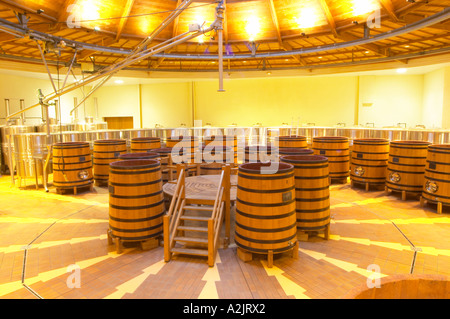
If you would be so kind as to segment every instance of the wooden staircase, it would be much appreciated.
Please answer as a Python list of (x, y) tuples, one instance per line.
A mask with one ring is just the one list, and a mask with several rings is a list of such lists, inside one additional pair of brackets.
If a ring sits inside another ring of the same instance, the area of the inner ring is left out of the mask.
[(207, 257), (209, 266), (214, 266), (215, 259), (217, 252), (222, 224), (225, 219), (225, 238), (229, 240), (230, 224), (230, 167), (227, 165), (223, 167), (221, 175), (220, 181), (215, 200), (203, 200), (186, 198), (185, 189), (185, 166), (181, 165), (177, 167), (177, 185), (167, 214), (163, 217), (164, 237), (164, 259), (166, 262), (170, 261), (173, 254), (181, 254)]

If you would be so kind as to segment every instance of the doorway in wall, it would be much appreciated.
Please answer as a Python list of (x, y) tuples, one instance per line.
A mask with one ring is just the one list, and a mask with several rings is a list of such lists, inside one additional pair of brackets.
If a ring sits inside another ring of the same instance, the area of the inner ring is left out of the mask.
[(133, 127), (133, 117), (104, 117), (104, 121), (107, 122), (108, 128), (109, 129), (132, 129)]

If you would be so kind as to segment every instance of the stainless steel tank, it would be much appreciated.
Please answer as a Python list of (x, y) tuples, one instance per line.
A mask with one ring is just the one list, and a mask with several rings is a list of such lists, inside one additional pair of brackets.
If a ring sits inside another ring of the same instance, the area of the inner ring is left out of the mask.
[[(69, 124), (51, 124), (49, 125), (50, 133), (55, 133), (59, 132), (68, 131), (69, 129)], [(37, 132), (47, 132), (47, 126), (46, 124), (42, 124), (38, 126), (37, 127)]]
[(86, 131), (103, 130), (107, 130), (108, 129), (107, 122), (95, 122), (91, 123), (85, 123), (84, 126), (85, 126), (84, 129)]
[(329, 127), (325, 128), (324, 132), (325, 136), (338, 136), (337, 133), (337, 128), (333, 127)]
[(37, 132), (39, 133), (29, 133), (13, 135), (14, 145), (14, 156), (17, 176), (21, 178), (35, 177), (43, 174), (43, 164), (49, 151), (47, 146), (53, 144), (54, 135), (50, 135), (49, 138), (46, 133)]
[(386, 139), (389, 140), (391, 133), (390, 135), (390, 130), (385, 128), (377, 128), (379, 129), (374, 129), (372, 132), (372, 138), (382, 139)]
[(310, 146), (312, 144), (312, 140), (314, 132), (314, 127), (299, 127), (297, 131), (299, 136), (304, 136), (307, 138), (307, 142)]
[(170, 138), (171, 134), (171, 129), (161, 128), (152, 128), (154, 129), (150, 129), (151, 135), (150, 133), (150, 137), (157, 137), (161, 139), (161, 142), (165, 144), (168, 138)]
[[(1, 142), (1, 152), (3, 157), (3, 161), (4, 165), (11, 169), (10, 166), (10, 160), (14, 161), (14, 154), (15, 150), (13, 136), (9, 141), (10, 136), (18, 134), (31, 133), (36, 131), (36, 126), (22, 125), (15, 125), (11, 126), (2, 126), (0, 130)], [(11, 153), (12, 157), (10, 159), (10, 143), (11, 145)]]
[(169, 135), (168, 138), (172, 137), (183, 136), (193, 136), (193, 132), (191, 128), (183, 127), (178, 127), (180, 128), (175, 128), (171, 129), (170, 137)]
[(406, 129), (397, 128), (394, 128), (390, 129), (390, 139), (391, 141), (398, 140), (408, 140), (409, 138), (408, 130)]
[(120, 135), (120, 130), (98, 130), (92, 132), (93, 134), (94, 142), (95, 140), (112, 139), (120, 139), (121, 133)]
[(442, 134), (442, 142), (440, 143), (445, 144), (449, 144), (450, 142), (450, 130), (441, 130)]
[(416, 129), (412, 129), (408, 131), (408, 140), (429, 141), (428, 140), (428, 131), (426, 130)]

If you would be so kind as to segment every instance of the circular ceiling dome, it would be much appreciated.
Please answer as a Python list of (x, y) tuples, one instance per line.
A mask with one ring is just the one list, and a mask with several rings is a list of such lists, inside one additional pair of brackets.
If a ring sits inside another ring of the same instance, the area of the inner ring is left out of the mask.
[[(223, 6), (222, 25), (224, 68), (228, 70), (252, 70), (309, 69), (397, 61), (405, 62), (429, 56), (448, 56), (450, 49), (450, 13), (447, 0), (409, 1), (401, 0), (227, 0), (218, 1), (202, 0), (158, 0), (154, 1), (134, 0), (19, 0), (0, 2), (0, 21), (1, 59), (21, 61), (29, 63), (42, 63), (42, 54), (49, 64), (70, 64), (72, 60), (79, 64), (85, 62), (92, 63), (98, 68), (113, 65), (132, 52), (146, 37), (151, 36), (149, 47), (165, 46), (169, 43), (197, 30), (206, 30), (217, 18), (217, 7)], [(218, 30), (212, 30), (167, 48), (155, 54), (135, 61), (127, 69), (147, 71), (217, 71), (218, 47)]]

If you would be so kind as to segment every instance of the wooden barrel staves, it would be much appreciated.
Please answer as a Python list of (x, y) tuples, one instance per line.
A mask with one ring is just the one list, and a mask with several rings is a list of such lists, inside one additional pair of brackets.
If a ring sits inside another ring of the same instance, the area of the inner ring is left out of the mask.
[(329, 239), (330, 221), (330, 202), (329, 179), (329, 166), (327, 157), (314, 155), (298, 156), (285, 156), (281, 157), (281, 162), (290, 164), (294, 166), (295, 180), (295, 191), (296, 205), (297, 227), (298, 230), (307, 234), (313, 231), (323, 230), (325, 239)]
[(278, 148), (270, 146), (260, 145), (255, 145), (251, 146), (246, 146), (245, 148), (245, 152), (244, 163), (256, 163), (260, 162), (265, 163), (272, 161), (273, 162), (279, 161), (277, 156), (275, 161), (274, 159), (275, 155), (277, 155), (279, 150)]
[(131, 144), (130, 148), (131, 152), (138, 152), (136, 153), (145, 152), (150, 152), (154, 149), (161, 148), (161, 142), (160, 138), (156, 137), (136, 137), (131, 139)]
[(434, 144), (428, 146), (427, 156), (423, 187), (422, 194), (421, 203), (423, 206), (423, 200), (436, 204), (437, 204), (437, 212), (442, 214), (442, 205), (450, 206), (450, 144)]
[(225, 147), (228, 147), (232, 149), (233, 155), (234, 163), (237, 163), (237, 155), (238, 149), (237, 136), (235, 135), (212, 135), (210, 136), (206, 136), (203, 141), (204, 141), (205, 146), (210, 145)]
[(279, 148), (307, 148), (307, 140), (306, 136), (299, 136), (294, 135), (290, 136), (279, 136), (278, 138)]
[(122, 160), (127, 160), (146, 159), (151, 159), (160, 160), (160, 155), (156, 153), (150, 152), (143, 152), (139, 153), (127, 153), (119, 155), (119, 159)]
[(109, 191), (109, 233), (113, 238), (117, 238), (122, 241), (145, 241), (149, 239), (159, 237), (163, 232), (163, 216), (165, 212), (163, 188), (162, 190), (161, 167), (159, 161), (155, 160), (143, 160), (121, 160), (110, 164)]
[(280, 157), (284, 156), (293, 155), (312, 155), (314, 154), (314, 150), (305, 148), (279, 148), (279, 155)]
[(420, 195), (422, 191), (427, 157), (427, 153), (429, 142), (423, 141), (410, 141), (390, 141), (390, 147), (386, 183), (386, 190), (396, 191), (402, 193), (402, 199), (406, 200), (406, 194), (409, 193), (416, 195)]
[[(293, 249), (294, 257), (297, 252), (296, 224), (295, 203), (294, 167), (290, 164), (284, 163), (247, 163), (239, 166), (238, 173), (235, 235), (235, 242), (238, 247), (238, 256), (245, 261), (251, 260), (251, 253), (258, 253), (267, 254), (271, 265), (273, 253), (281, 253)], [(270, 172), (263, 172), (273, 164), (277, 164), (278, 168)]]
[(209, 144), (203, 148), (202, 158), (203, 156), (203, 162), (200, 166), (200, 175), (221, 175), (222, 167), (227, 164), (233, 163), (234, 165), (234, 160), (233, 151), (231, 147), (216, 146), (212, 146)]
[(93, 166), (94, 180), (97, 186), (107, 186), (109, 175), (109, 164), (112, 162), (117, 161), (120, 155), (126, 153), (126, 140), (116, 139), (108, 139), (104, 140), (98, 140), (94, 141), (93, 152)]
[(166, 147), (172, 148), (173, 150), (172, 155), (172, 159), (174, 163), (190, 163), (190, 164), (195, 162), (195, 155), (199, 148), (199, 141), (198, 137), (194, 136), (179, 136), (173, 137), (167, 139), (166, 143)]
[(329, 172), (331, 181), (337, 181), (346, 182), (349, 175), (350, 164), (349, 141), (348, 137), (334, 136), (325, 136), (323, 137), (313, 137), (313, 143), (312, 148), (316, 155), (324, 156), (328, 158), (329, 162)]
[[(160, 157), (161, 168), (163, 183), (165, 183), (170, 179), (169, 168), (168, 168), (171, 157), (172, 148), (168, 147), (163, 147), (165, 148), (153, 149), (152, 152), (157, 153)], [(174, 180), (176, 177), (176, 168), (172, 168), (172, 173)]]
[(367, 191), (370, 185), (380, 186), (384, 186), (385, 184), (389, 155), (389, 141), (385, 139), (378, 139), (375, 138), (371, 139), (353, 139), (353, 148), (351, 156), (350, 171), (350, 177), (352, 185), (357, 184), (364, 184)]
[(61, 193), (66, 190), (73, 190), (75, 195), (80, 189), (88, 188), (92, 190), (93, 179), (92, 160), (89, 142), (66, 142), (64, 143), (55, 143), (53, 146), (52, 157), (53, 155), (53, 184), (56, 188), (57, 192)]

